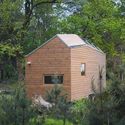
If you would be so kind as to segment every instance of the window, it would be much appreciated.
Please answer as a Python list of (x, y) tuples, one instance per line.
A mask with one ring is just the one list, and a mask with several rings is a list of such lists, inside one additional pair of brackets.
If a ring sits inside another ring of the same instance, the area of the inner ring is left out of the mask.
[(55, 75), (44, 75), (44, 83), (47, 84), (63, 84), (63, 75), (57, 75), (59, 74)]
[(85, 75), (85, 67), (86, 69), (85, 63), (81, 63), (80, 68), (81, 76)]

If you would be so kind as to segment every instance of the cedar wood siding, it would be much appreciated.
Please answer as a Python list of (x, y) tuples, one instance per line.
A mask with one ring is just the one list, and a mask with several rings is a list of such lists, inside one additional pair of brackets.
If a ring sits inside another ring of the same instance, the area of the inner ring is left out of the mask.
[[(105, 74), (106, 69), (105, 64), (105, 58), (106, 58), (105, 54), (98, 51), (90, 47), (84, 46), (80, 47), (71, 48), (71, 100), (76, 100), (80, 99), (84, 97), (88, 97), (88, 95), (92, 93), (91, 88), (91, 82), (93, 75), (95, 80), (94, 84), (97, 85), (97, 82), (99, 74), (99, 64), (101, 68), (103, 65), (104, 67), (103, 81), (105, 84), (106, 79)], [(83, 76), (81, 76), (80, 69), (80, 65), (81, 63), (85, 63), (86, 65), (85, 71), (85, 75)]]
[(44, 84), (44, 82), (43, 75), (46, 74), (56, 74), (54, 73), (60, 74), (64, 74), (64, 82), (63, 86), (66, 91), (68, 92), (69, 98), (70, 100), (71, 88), (71, 63), (70, 52), (70, 48), (69, 48), (62, 42), (60, 40), (58, 37), (54, 38), (47, 43), (31, 54), (26, 57), (26, 62), (31, 61), (31, 65), (27, 65), (26, 63), (26, 73), (25, 77), (27, 92), (28, 92), (28, 96), (31, 97), (35, 94), (42, 94), (43, 97), (47, 88), (47, 90), (53, 87), (53, 85)]

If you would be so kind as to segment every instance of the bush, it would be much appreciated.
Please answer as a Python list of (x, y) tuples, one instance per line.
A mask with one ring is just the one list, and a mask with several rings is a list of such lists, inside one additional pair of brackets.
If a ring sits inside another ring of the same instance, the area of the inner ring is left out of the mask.
[(25, 90), (23, 86), (18, 86), (13, 93), (9, 94), (1, 94), (0, 97), (0, 125), (27, 125), (29, 122), (29, 120), (32, 116), (33, 118), (33, 113), (31, 105), (31, 101), (28, 99), (27, 99)]

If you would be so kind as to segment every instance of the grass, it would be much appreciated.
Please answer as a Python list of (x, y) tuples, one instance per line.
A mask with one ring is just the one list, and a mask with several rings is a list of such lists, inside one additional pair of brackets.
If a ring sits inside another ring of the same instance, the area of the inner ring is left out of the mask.
[[(63, 125), (63, 120), (60, 119), (49, 118), (45, 119), (45, 121), (43, 124), (41, 120), (39, 123), (39, 125)], [(36, 125), (36, 123), (37, 123), (35, 119), (34, 118), (30, 120), (30, 125)], [(74, 125), (72, 123), (67, 120), (65, 125)]]
[[(61, 120), (49, 118), (50, 119), (46, 119), (45, 124), (46, 125), (63, 125), (63, 120)], [(66, 125), (73, 125), (71, 122), (67, 121), (66, 120)]]

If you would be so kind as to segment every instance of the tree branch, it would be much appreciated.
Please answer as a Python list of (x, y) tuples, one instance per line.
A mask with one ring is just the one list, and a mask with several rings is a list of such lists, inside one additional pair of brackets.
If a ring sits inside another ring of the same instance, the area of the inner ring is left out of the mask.
[[(35, 4), (33, 4), (33, 0), (31, 0), (31, 2), (28, 0), (26, 0), (25, 7), (25, 14), (26, 20), (25, 20), (23, 25), (23, 29), (27, 28), (28, 24), (29, 25), (32, 13), (33, 13), (33, 9), (40, 5), (45, 4), (49, 4), (60, 3), (61, 4), (62, 3), (67, 4), (74, 3), (72, 2), (60, 2), (56, 0), (46, 1), (42, 1)], [(27, 5), (28, 3), (28, 6)], [(27, 9), (28, 8), (28, 11)]]
[(38, 3), (37, 2), (34, 6), (33, 4), (33, 8), (34, 8), (42, 4), (49, 4), (60, 3), (69, 4), (74, 2), (60, 2), (56, 0), (51, 0), (53, 1), (42, 1)]
[(34, 5), (33, 4), (33, 9), (38, 6), (42, 4), (50, 4), (59, 3), (61, 3), (55, 0), (52, 1), (44, 1), (37, 3)]

